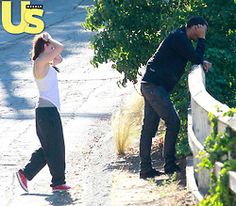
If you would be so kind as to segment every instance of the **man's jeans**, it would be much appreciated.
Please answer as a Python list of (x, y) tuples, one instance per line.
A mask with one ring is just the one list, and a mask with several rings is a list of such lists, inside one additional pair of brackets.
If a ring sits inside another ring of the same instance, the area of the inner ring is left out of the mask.
[(144, 117), (142, 129), (141, 134), (140, 145), (140, 149), (141, 171), (144, 172), (148, 171), (152, 168), (151, 159), (151, 154), (152, 139), (155, 135), (157, 131), (160, 119), (160, 118), (164, 120), (166, 127), (166, 131), (164, 145), (164, 150), (165, 168), (170, 167), (175, 163), (176, 158), (175, 156), (176, 150), (175, 148), (177, 136), (180, 128), (180, 121), (178, 116), (176, 112), (170, 99), (169, 94), (162, 86), (158, 86), (154, 84), (148, 83), (141, 83), (141, 91), (144, 98), (145, 103), (144, 107)]

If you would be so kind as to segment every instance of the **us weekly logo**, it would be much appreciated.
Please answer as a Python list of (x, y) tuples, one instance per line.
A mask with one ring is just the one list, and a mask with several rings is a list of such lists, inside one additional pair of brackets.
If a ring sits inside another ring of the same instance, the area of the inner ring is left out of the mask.
[(12, 21), (12, 12), (14, 12), (12, 8), (12, 1), (8, 0), (2, 0), (1, 8), (2, 10), (2, 24), (5, 31), (12, 34), (22, 34), (20, 33), (36, 34), (41, 33), (44, 29), (45, 25), (43, 20), (42, 19), (42, 18), (44, 14), (43, 5), (39, 4), (33, 4), (32, 5), (30, 1), (21, 1), (20, 18), (20, 23), (16, 26)]

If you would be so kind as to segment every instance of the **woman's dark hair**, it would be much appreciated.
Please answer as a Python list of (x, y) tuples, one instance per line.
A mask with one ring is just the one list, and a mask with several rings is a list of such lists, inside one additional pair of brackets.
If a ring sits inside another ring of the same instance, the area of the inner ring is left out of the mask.
[[(42, 35), (39, 35), (35, 36), (35, 37), (33, 41), (32, 49), (31, 53), (32, 57), (31, 56), (32, 60), (36, 60), (40, 54), (44, 51), (44, 45), (46, 44), (48, 45), (49, 43), (42, 38)], [(59, 72), (61, 71), (57, 68), (59, 67), (54, 66), (52, 67), (58, 72)]]
[(203, 17), (199, 16), (194, 16), (190, 18), (187, 23), (187, 28), (189, 28), (195, 25), (198, 25), (199, 24), (204, 26), (205, 24), (208, 28), (208, 23), (207, 22)]
[(37, 35), (37, 37), (36, 35), (33, 41), (32, 50), (31, 54), (32, 52), (32, 60), (36, 60), (39, 55), (44, 51), (44, 45), (49, 43), (47, 42), (43, 39), (41, 35)]

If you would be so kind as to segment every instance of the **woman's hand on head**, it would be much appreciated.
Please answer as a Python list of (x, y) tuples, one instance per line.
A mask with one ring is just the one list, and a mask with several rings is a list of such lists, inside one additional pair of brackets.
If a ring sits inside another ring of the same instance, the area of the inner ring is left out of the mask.
[(51, 37), (49, 33), (45, 32), (44, 32), (42, 37), (46, 42), (50, 41), (48, 40), (52, 38)]

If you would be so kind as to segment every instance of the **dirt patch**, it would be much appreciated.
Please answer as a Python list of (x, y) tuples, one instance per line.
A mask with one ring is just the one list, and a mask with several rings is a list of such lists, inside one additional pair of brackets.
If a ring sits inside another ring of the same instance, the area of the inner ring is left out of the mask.
[[(111, 198), (112, 196), (112, 205), (139, 205), (172, 206), (192, 206), (196, 205), (192, 196), (186, 189), (186, 177), (185, 172), (186, 162), (184, 158), (177, 161), (183, 170), (182, 172), (172, 176), (164, 175), (157, 177), (152, 179), (144, 180), (139, 179), (139, 163), (138, 140), (132, 147), (128, 149), (126, 155), (117, 157), (117, 160), (109, 166), (113, 169), (112, 184), (113, 182)], [(162, 147), (163, 149), (162, 141), (156, 137), (153, 140), (153, 146), (152, 151), (153, 167), (159, 170), (163, 170), (163, 166)]]

